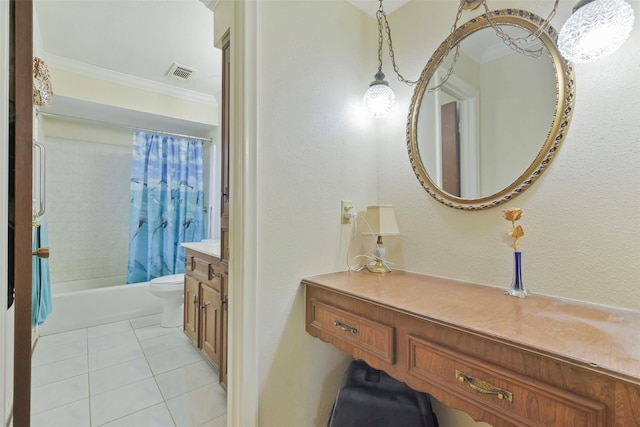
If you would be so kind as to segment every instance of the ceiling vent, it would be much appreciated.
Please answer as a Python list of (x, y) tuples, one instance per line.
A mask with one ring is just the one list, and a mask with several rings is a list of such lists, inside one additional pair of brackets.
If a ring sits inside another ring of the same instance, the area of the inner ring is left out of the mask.
[(196, 70), (176, 63), (173, 63), (170, 69), (167, 73), (167, 77), (168, 76), (181, 81), (187, 81)]

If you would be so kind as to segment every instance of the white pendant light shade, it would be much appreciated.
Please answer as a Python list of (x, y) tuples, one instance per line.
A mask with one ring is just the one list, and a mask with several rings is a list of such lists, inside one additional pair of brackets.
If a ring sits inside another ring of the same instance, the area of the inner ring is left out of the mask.
[(610, 55), (626, 41), (633, 27), (634, 19), (634, 12), (630, 5), (623, 0), (583, 0), (576, 5), (573, 13), (563, 26), (558, 37), (558, 48), (563, 57), (572, 62), (581, 63), (591, 62), (602, 57)]
[(371, 115), (375, 117), (383, 117), (388, 114), (392, 107), (395, 99), (395, 96), (392, 90), (384, 79), (384, 75), (380, 72), (376, 74), (376, 80), (373, 81), (364, 95), (364, 101)]

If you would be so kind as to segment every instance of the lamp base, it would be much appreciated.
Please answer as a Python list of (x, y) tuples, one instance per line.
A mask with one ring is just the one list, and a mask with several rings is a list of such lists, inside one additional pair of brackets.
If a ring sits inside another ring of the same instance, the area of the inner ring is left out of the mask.
[(387, 273), (391, 271), (383, 262), (382, 259), (378, 258), (373, 266), (367, 266), (368, 270), (373, 273)]

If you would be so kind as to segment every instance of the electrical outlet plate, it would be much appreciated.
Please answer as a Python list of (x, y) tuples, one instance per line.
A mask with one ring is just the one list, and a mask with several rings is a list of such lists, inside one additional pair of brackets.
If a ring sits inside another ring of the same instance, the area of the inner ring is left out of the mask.
[(341, 223), (344, 224), (348, 224), (352, 223), (352, 219), (351, 217), (347, 217), (346, 214), (350, 213), (353, 209), (353, 204), (351, 200), (341, 200)]

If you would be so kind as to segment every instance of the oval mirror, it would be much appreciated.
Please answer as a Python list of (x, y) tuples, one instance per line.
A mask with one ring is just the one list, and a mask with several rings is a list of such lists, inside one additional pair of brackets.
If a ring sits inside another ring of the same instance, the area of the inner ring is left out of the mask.
[[(473, 19), (456, 29), (436, 50), (422, 72), (412, 98), (407, 125), (407, 148), (414, 172), (424, 189), (438, 201), (453, 208), (469, 210), (483, 209), (499, 205), (520, 194), (536, 180), (549, 164), (565, 137), (573, 111), (574, 93), (574, 78), (572, 65), (561, 57), (556, 46), (557, 32), (550, 26), (525, 48), (525, 54), (508, 46), (498, 35), (492, 24), (513, 38), (525, 37), (538, 29), (543, 20), (534, 14), (521, 10), (509, 9), (491, 12), (489, 20), (486, 14)], [(530, 51), (538, 51), (540, 55), (530, 55)]]

